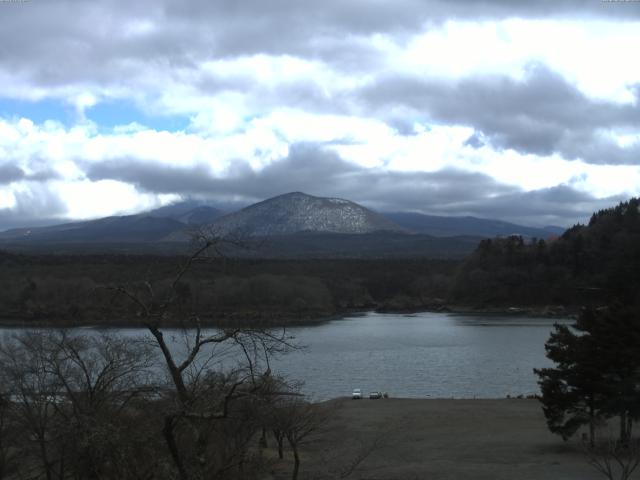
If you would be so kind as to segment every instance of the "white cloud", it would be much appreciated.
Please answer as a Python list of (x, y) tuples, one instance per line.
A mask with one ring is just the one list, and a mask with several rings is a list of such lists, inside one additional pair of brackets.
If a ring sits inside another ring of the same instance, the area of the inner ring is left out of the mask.
[(527, 66), (533, 62), (545, 64), (576, 84), (583, 92), (596, 98), (611, 99), (622, 102), (630, 102), (634, 98), (628, 87), (640, 82), (640, 63), (629, 61), (640, 48), (640, 22), (625, 22), (555, 19), (549, 20), (512, 18), (498, 21), (450, 21), (439, 27), (414, 36), (405, 44), (387, 45), (387, 55), (394, 70), (426, 75), (456, 78), (476, 74), (505, 73), (515, 78), (521, 78)]
[(155, 195), (138, 192), (134, 186), (113, 180), (106, 180), (94, 181), (82, 180), (67, 182), (53, 182), (51, 186), (52, 191), (62, 200), (67, 207), (66, 217), (70, 219), (87, 219), (118, 214), (129, 214), (157, 207), (178, 196), (166, 196), (160, 197)]
[(0, 209), (11, 208), (15, 207), (16, 203), (15, 196), (11, 188), (4, 187), (0, 189)]
[[(90, 28), (111, 7), (97, 5), (78, 7), (78, 18), (53, 23), (45, 14), (31, 22), (21, 17), (0, 24), (8, 28), (30, 27), (44, 29), (42, 37), (30, 36), (23, 55), (0, 59), (0, 80), (5, 98), (37, 100), (54, 97), (77, 112), (74, 125), (68, 126), (55, 120), (38, 124), (27, 118), (0, 118), (0, 159), (20, 167), (28, 177), (50, 169), (58, 178), (20, 179), (0, 190), (0, 208), (15, 205), (17, 194), (52, 192), (64, 202), (69, 217), (85, 218), (146, 208), (173, 199), (138, 190), (132, 185), (111, 180), (91, 181), (86, 177), (87, 165), (112, 161), (140, 161), (160, 167), (195, 168), (214, 177), (224, 177), (247, 165), (256, 172), (286, 157), (295, 143), (322, 144), (358, 166), (391, 172), (434, 172), (448, 168), (488, 175), (495, 180), (527, 191), (567, 184), (600, 197), (640, 193), (640, 169), (635, 165), (590, 165), (579, 159), (569, 161), (554, 153), (545, 157), (465, 143), (480, 128), (457, 117), (449, 124), (430, 124), (430, 112), (419, 104), (376, 109), (363, 100), (361, 89), (387, 77), (448, 81), (496, 75), (521, 79), (533, 63), (559, 74), (591, 98), (630, 104), (637, 101), (633, 89), (640, 84), (640, 63), (634, 60), (640, 48), (640, 22), (558, 17), (484, 16), (482, 21), (462, 20), (460, 13), (441, 23), (423, 23), (405, 12), (393, 21), (343, 6), (350, 21), (329, 15), (318, 17), (322, 25), (300, 31), (290, 22), (273, 23), (283, 29), (266, 37), (243, 30), (247, 38), (235, 32), (247, 19), (258, 33), (264, 19), (242, 17), (223, 29), (208, 25), (208, 17), (194, 18), (177, 8), (151, 12), (141, 6), (130, 18), (121, 11)], [(85, 119), (87, 109), (114, 98), (135, 106), (150, 116), (184, 115), (190, 120), (184, 131), (158, 131), (126, 119), (110, 131)], [(619, 129), (585, 126), (585, 137), (605, 138), (626, 149), (639, 144), (635, 117), (626, 111), (607, 114), (626, 116)], [(70, 49), (64, 57), (51, 56), (52, 44)], [(555, 131), (555, 117), (542, 125)], [(535, 111), (524, 125), (536, 125)], [(54, 4), (44, 11), (60, 13)], [(172, 22), (170, 13), (185, 15)], [(505, 125), (497, 121), (495, 136)], [(504, 110), (516, 117), (518, 108)]]
[[(640, 194), (640, 168), (636, 166), (589, 165), (579, 161), (568, 161), (556, 156), (523, 155), (512, 150), (496, 151), (488, 146), (473, 148), (464, 144), (473, 131), (469, 127), (435, 126), (404, 136), (375, 119), (315, 115), (293, 110), (282, 110), (265, 117), (250, 121), (242, 131), (215, 136), (203, 136), (197, 133), (156, 131), (148, 129), (116, 130), (110, 133), (98, 133), (91, 125), (68, 128), (51, 122), (41, 125), (25, 120), (0, 122), (0, 146), (7, 157), (12, 158), (27, 174), (42, 171), (44, 157), (46, 166), (59, 175), (59, 179), (44, 179), (49, 188), (66, 204), (68, 218), (88, 218), (122, 212), (128, 213), (155, 206), (176, 197), (162, 197), (152, 192), (140, 192), (132, 185), (111, 180), (89, 181), (84, 174), (86, 165), (124, 159), (140, 160), (163, 166), (187, 168), (204, 165), (211, 175), (220, 178), (233, 172), (234, 159), (244, 159), (257, 171), (288, 156), (290, 144), (301, 143), (326, 144), (346, 160), (367, 168), (385, 169), (390, 172), (434, 172), (447, 168), (486, 174), (501, 183), (516, 186), (524, 190), (535, 190), (563, 184), (603, 197), (621, 193)], [(10, 206), (16, 203), (12, 191), (29, 189), (34, 181), (22, 180), (20, 185), (4, 191), (0, 199), (0, 205)]]

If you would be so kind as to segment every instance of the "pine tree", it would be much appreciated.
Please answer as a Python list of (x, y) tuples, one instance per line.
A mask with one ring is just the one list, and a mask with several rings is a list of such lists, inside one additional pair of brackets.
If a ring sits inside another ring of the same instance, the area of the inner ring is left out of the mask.
[(581, 335), (564, 325), (556, 325), (554, 331), (545, 345), (547, 357), (556, 363), (556, 367), (533, 370), (539, 377), (539, 384), (541, 388), (543, 409), (550, 432), (561, 435), (565, 441), (574, 435), (581, 426), (589, 425), (590, 441), (593, 444), (595, 437), (595, 426), (600, 415), (600, 406), (603, 401), (600, 380), (600, 370), (594, 350), (595, 346), (588, 335)]
[(590, 425), (590, 443), (594, 443), (595, 427), (598, 420), (614, 417), (620, 417), (620, 441), (626, 444), (630, 440), (632, 420), (640, 418), (640, 352), (638, 348), (640, 337), (640, 327), (633, 312), (618, 307), (603, 309), (585, 309), (572, 327), (557, 324), (546, 345), (547, 357), (556, 364), (554, 368), (535, 369), (541, 389), (543, 409), (550, 431), (560, 435), (566, 440), (572, 436), (584, 425)]

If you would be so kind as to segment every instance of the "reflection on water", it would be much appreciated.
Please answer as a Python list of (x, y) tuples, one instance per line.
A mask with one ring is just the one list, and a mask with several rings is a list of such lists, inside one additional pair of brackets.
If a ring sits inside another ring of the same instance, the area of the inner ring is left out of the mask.
[[(353, 388), (360, 388), (365, 392), (376, 390), (386, 392), (395, 397), (416, 397), (496, 398), (511, 395), (537, 393), (537, 384), (532, 368), (550, 365), (544, 354), (544, 344), (556, 320), (509, 316), (461, 315), (438, 313), (423, 313), (407, 315), (370, 313), (318, 325), (288, 328), (287, 334), (295, 337), (297, 343), (306, 347), (274, 360), (271, 366), (273, 371), (304, 382), (304, 391), (318, 400), (349, 395)], [(179, 330), (167, 332), (167, 336), (177, 349), (182, 349), (183, 338)], [(119, 333), (129, 336), (146, 337), (148, 333), (141, 329), (120, 329)], [(17, 329), (4, 329), (5, 335)]]

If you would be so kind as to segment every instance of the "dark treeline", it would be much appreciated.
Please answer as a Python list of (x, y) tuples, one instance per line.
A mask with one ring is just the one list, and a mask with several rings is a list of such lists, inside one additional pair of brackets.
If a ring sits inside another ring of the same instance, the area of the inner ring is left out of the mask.
[(640, 216), (638, 210), (639, 200), (634, 198), (615, 207), (603, 210), (593, 214), (588, 225), (576, 225), (556, 239), (526, 241), (517, 236), (482, 241), (475, 252), (464, 262), (454, 283), (450, 300), (478, 306), (523, 305), (564, 305), (575, 306), (608, 304), (614, 298), (628, 305), (638, 305), (640, 282)]
[(585, 308), (573, 326), (557, 325), (546, 344), (547, 355), (556, 365), (552, 368), (537, 369), (546, 419), (550, 430), (566, 439), (570, 438), (583, 426), (588, 425), (590, 445), (595, 447), (596, 429), (605, 425), (607, 419), (619, 417), (619, 442), (627, 446), (632, 439), (632, 424), (640, 418), (640, 353), (637, 348), (640, 336), (637, 311), (617, 304), (611, 307)]
[[(213, 324), (229, 324), (237, 322), (276, 323), (313, 320), (351, 311), (367, 309), (406, 310), (431, 308), (445, 303), (458, 263), (452, 260), (404, 259), (350, 260), (272, 260), (217, 258), (201, 258), (193, 265), (188, 279), (183, 279), (178, 287), (182, 301), (199, 314), (205, 322)], [(184, 258), (178, 257), (139, 255), (26, 255), (0, 252), (0, 317), (6, 322), (49, 322), (65, 324), (100, 323), (126, 324), (135, 323), (139, 318), (139, 313), (131, 304), (113, 296), (107, 286), (124, 283), (143, 291), (150, 285), (158, 291), (167, 290)]]
[[(262, 478), (274, 468), (285, 468), (285, 455), (291, 459), (290, 478), (297, 480), (301, 466), (300, 449), (330, 416), (326, 405), (310, 404), (294, 380), (284, 379), (271, 370), (271, 359), (298, 347), (284, 329), (266, 329), (248, 326), (203, 329), (196, 302), (189, 301), (188, 280), (197, 279), (196, 271), (210, 262), (200, 262), (206, 252), (216, 246), (218, 239), (205, 239), (192, 256), (185, 259), (164, 286), (150, 281), (105, 281), (98, 291), (110, 295), (111, 302), (103, 304), (113, 318), (127, 304), (146, 331), (145, 335), (131, 336), (74, 329), (30, 329), (0, 338), (0, 479), (18, 480), (173, 479), (185, 480)], [(340, 473), (363, 457), (333, 465), (317, 478), (347, 478)], [(51, 263), (68, 268), (63, 258), (56, 258)], [(163, 330), (163, 324), (182, 325), (180, 329)], [(24, 265), (33, 259), (9, 258)], [(76, 279), (58, 276), (60, 282)], [(91, 292), (87, 288), (75, 295)]]
[[(534, 264), (537, 268), (528, 271), (543, 272), (553, 266), (548, 262), (554, 261), (557, 274), (549, 277), (549, 285), (542, 289), (541, 295), (546, 295), (550, 288), (559, 288), (556, 294), (577, 302), (580, 297), (561, 287), (571, 280), (584, 291), (583, 307), (573, 326), (557, 325), (545, 345), (547, 357), (555, 363), (553, 367), (536, 369), (542, 394), (540, 399), (549, 429), (566, 440), (582, 431), (584, 449), (591, 465), (607, 478), (629, 479), (640, 464), (640, 439), (633, 435), (633, 428), (640, 419), (640, 356), (638, 352), (640, 337), (640, 280), (640, 226), (639, 199), (632, 199), (615, 207), (595, 213), (587, 226), (576, 226), (551, 245), (522, 245), (511, 239), (512, 266), (520, 262), (520, 271), (526, 272), (534, 257), (540, 258)], [(617, 419), (618, 434), (611, 433)]]
[[(640, 279), (640, 220), (637, 198), (614, 207), (594, 213), (588, 225), (576, 225), (556, 239), (526, 239), (516, 236), (482, 240), (474, 253), (464, 261), (417, 258), (360, 259), (272, 260), (241, 258), (202, 258), (192, 267), (192, 274), (178, 285), (181, 298), (209, 324), (228, 324), (252, 322), (266, 324), (310, 321), (356, 310), (400, 311), (441, 308), (453, 305), (480, 309), (519, 306), (542, 310), (545, 306), (577, 308), (586, 305), (605, 305), (613, 296), (628, 305), (638, 304)], [(185, 257), (144, 255), (31, 255), (0, 252), (0, 318), (5, 322), (28, 322), (130, 324), (139, 319), (139, 312), (120, 299), (114, 300), (106, 287), (123, 282), (143, 290), (149, 285), (161, 291), (169, 287), (178, 267)], [(549, 308), (549, 313), (565, 314), (566, 308)]]
[[(171, 332), (184, 340), (182, 351), (166, 342), (157, 320), (172, 313), (173, 294), (160, 300), (154, 296), (147, 301), (123, 287), (118, 287), (120, 294), (144, 308), (144, 324), (150, 334), (139, 338), (93, 332), (87, 335), (62, 329), (34, 330), (0, 339), (0, 479), (16, 480), (169, 479), (258, 479), (276, 465), (291, 471), (290, 478), (297, 479), (301, 463), (299, 448), (328, 418), (328, 408), (308, 403), (296, 387), (269, 370), (269, 359), (294, 347), (283, 332), (252, 329), (230, 329), (201, 332), (197, 316), (189, 315), (182, 333)], [(223, 365), (219, 362), (233, 350), (236, 354)], [(285, 452), (292, 460), (290, 469), (283, 460)], [(334, 478), (329, 471), (324, 478)]]

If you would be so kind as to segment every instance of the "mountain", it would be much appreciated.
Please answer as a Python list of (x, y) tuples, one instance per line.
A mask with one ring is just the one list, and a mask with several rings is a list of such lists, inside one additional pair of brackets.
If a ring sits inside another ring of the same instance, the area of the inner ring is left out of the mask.
[(351, 201), (342, 199), (317, 197), (298, 192), (292, 192), (260, 202), (218, 219), (213, 225), (216, 232), (222, 235), (235, 234), (253, 237), (257, 236), (266, 237), (304, 232), (352, 234), (363, 234), (383, 231), (404, 232), (404, 229), (386, 218)]
[(108, 243), (117, 242), (136, 243), (161, 242), (166, 238), (188, 230), (196, 226), (214, 223), (219, 218), (225, 214), (223, 211), (194, 201), (187, 201), (169, 205), (147, 212), (135, 215), (114, 216), (93, 220), (67, 223), (44, 227), (10, 229), (0, 233), (0, 242), (39, 243)]
[(168, 218), (176, 220), (188, 225), (197, 225), (210, 224), (226, 214), (224, 211), (192, 200), (176, 203), (153, 210), (143, 215), (159, 218)]
[(83, 222), (77, 222), (46, 227), (14, 229), (4, 232), (0, 232), (0, 241), (9, 242), (31, 243), (35, 242), (39, 243), (116, 242), (152, 242), (159, 241), (176, 230), (181, 230), (185, 228), (185, 223), (169, 218), (159, 218), (143, 215), (130, 215), (128, 216), (116, 216)]
[(565, 230), (561, 227), (551, 226), (542, 228), (528, 227), (498, 220), (479, 218), (470, 216), (456, 217), (435, 216), (409, 212), (395, 212), (393, 213), (384, 213), (384, 216), (398, 225), (412, 232), (426, 234), (438, 237), (447, 237), (465, 235), (487, 237), (518, 235), (529, 238), (540, 238), (545, 239), (551, 236), (561, 235)]
[(45, 227), (14, 229), (0, 233), (0, 248), (74, 253), (78, 252), (183, 253), (188, 247), (192, 231), (203, 226), (215, 234), (236, 236), (260, 245), (251, 252), (230, 250), (230, 255), (247, 256), (262, 256), (266, 258), (319, 258), (410, 257), (461, 257), (471, 252), (482, 238), (517, 234), (526, 237), (549, 238), (560, 231), (531, 228), (500, 221), (470, 217), (442, 217), (403, 212), (382, 215), (346, 199), (316, 197), (299, 192), (292, 192), (262, 201), (227, 215), (220, 209), (192, 200), (177, 203), (136, 215), (114, 216), (95, 220), (69, 223)]

